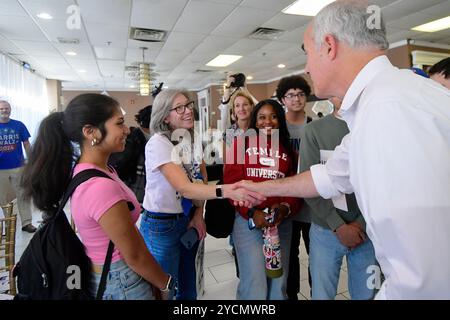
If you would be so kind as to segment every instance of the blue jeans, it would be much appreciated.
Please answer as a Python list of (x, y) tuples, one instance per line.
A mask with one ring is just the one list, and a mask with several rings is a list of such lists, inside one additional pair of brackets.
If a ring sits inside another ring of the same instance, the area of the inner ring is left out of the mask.
[[(120, 260), (111, 264), (109, 274), (108, 272), (106, 287), (103, 296), (103, 300), (153, 300), (152, 286), (144, 279), (130, 268), (123, 260)], [(97, 292), (101, 277), (101, 274), (92, 272), (92, 292), (94, 297), (96, 297)]]
[[(187, 250), (179, 240), (187, 230), (189, 218), (183, 214), (179, 215), (174, 219), (156, 219), (149, 216), (150, 212), (145, 210), (143, 214), (140, 226), (140, 231), (149, 250), (165, 272), (173, 276), (177, 281), (178, 285), (178, 289), (176, 297), (177, 300), (196, 300), (197, 296), (196, 289), (196, 280), (195, 257), (197, 252), (198, 242), (191, 250)], [(162, 216), (166, 216), (169, 214), (157, 213), (150, 213)], [(174, 298), (170, 295), (169, 299)]]
[(361, 244), (354, 249), (350, 250), (340, 242), (335, 234), (330, 230), (313, 223), (310, 230), (310, 246), (309, 261), (312, 278), (312, 299), (317, 300), (334, 300), (337, 293), (338, 281), (343, 257), (346, 256), (347, 260), (348, 280), (348, 287), (351, 298), (357, 300), (366, 300), (373, 299), (375, 293), (375, 289), (371, 289), (366, 285), (371, 273), (367, 273), (367, 267), (374, 265), (378, 265), (372, 243), (368, 238)]
[(287, 300), (286, 287), (289, 263), (289, 257), (292, 229), (292, 224), (290, 220), (284, 220), (278, 227), (281, 246), (281, 258), (283, 271), (283, 275), (278, 278), (267, 278), (265, 271), (265, 260), (263, 252), (263, 246), (262, 231), (258, 229), (249, 230), (248, 223), (240, 214), (236, 213), (232, 235), (240, 272), (240, 279), (237, 290), (237, 300)]

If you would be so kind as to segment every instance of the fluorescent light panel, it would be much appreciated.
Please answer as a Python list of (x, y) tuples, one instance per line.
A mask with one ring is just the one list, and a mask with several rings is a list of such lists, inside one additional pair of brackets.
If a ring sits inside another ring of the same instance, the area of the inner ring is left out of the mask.
[(37, 18), (38, 17), (42, 19), (49, 20), (54, 18), (49, 14), (45, 12), (40, 12), (42, 13), (37, 14)]
[(321, 9), (335, 0), (298, 0), (281, 11), (286, 14), (298, 15), (311, 16), (315, 16)]
[(239, 55), (218, 55), (217, 57), (207, 63), (206, 65), (212, 67), (225, 67), (233, 63), (243, 57)]
[(428, 32), (435, 32), (443, 30), (450, 28), (450, 16), (447, 16), (447, 17), (430, 22), (413, 28), (411, 29), (415, 31)]

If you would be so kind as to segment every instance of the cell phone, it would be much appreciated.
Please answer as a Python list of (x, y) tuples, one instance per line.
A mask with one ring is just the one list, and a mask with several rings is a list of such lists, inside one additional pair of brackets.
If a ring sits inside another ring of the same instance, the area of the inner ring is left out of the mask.
[(189, 228), (183, 235), (180, 239), (181, 243), (189, 250), (194, 246), (199, 239), (199, 236), (197, 230), (194, 228)]

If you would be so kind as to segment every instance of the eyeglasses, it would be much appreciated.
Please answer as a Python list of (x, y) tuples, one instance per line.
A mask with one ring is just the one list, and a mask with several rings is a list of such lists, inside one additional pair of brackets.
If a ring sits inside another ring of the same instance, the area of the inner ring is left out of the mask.
[(168, 111), (172, 111), (175, 110), (177, 114), (183, 114), (187, 108), (192, 111), (194, 107), (194, 101), (191, 101), (187, 103), (188, 104), (178, 106), (171, 109)]
[(298, 92), (300, 93), (294, 94), (290, 93), (290, 94), (284, 96), (285, 98), (290, 99), (294, 99), (295, 97), (299, 98), (304, 97), (307, 95), (303, 92)]

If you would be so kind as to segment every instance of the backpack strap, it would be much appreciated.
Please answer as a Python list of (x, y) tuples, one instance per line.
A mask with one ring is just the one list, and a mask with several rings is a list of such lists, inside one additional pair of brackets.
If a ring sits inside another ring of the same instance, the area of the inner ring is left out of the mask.
[(57, 211), (56, 215), (61, 213), (69, 198), (70, 198), (77, 187), (84, 182), (94, 177), (102, 177), (107, 178), (112, 180), (112, 178), (108, 175), (102, 171), (95, 169), (88, 169), (80, 172), (73, 177), (68, 186), (61, 202)]
[(101, 278), (97, 292), (96, 299), (97, 300), (102, 300), (103, 295), (106, 288), (107, 276), (108, 272), (109, 273), (112, 256), (114, 248), (114, 243), (110, 240), (107, 253), (103, 267), (102, 271)]
[[(63, 209), (69, 198), (70, 198), (77, 187), (84, 182), (94, 177), (101, 177), (113, 180), (111, 177), (102, 171), (95, 169), (88, 169), (80, 172), (73, 177), (67, 188), (62, 201), (55, 216), (62, 213)], [(106, 286), (107, 275), (109, 272), (114, 246), (113, 242), (110, 239), (107, 253), (103, 267), (101, 279), (97, 292), (96, 299), (101, 300), (105, 290)]]

